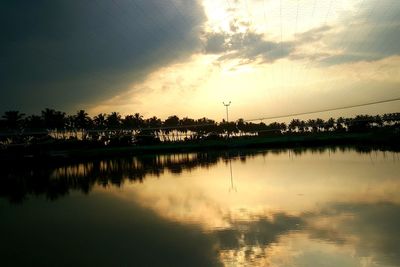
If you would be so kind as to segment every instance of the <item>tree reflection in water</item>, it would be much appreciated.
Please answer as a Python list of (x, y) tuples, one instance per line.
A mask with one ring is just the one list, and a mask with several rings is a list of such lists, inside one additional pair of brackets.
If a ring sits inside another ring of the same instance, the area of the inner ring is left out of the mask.
[(370, 153), (374, 149), (366, 147), (316, 147), (311, 148), (279, 149), (258, 151), (254, 150), (246, 150), (222, 152), (177, 154), (149, 155), (138, 157), (111, 158), (102, 160), (96, 159), (90, 161), (58, 164), (54, 163), (28, 164), (15, 162), (13, 165), (1, 166), (0, 191), (0, 196), (5, 198), (14, 203), (22, 202), (28, 195), (45, 195), (49, 200), (54, 200), (69, 193), (70, 190), (77, 190), (88, 194), (95, 185), (120, 187), (126, 181), (141, 183), (149, 175), (160, 177), (165, 171), (178, 174), (185, 170), (191, 171), (197, 168), (208, 168), (224, 160), (229, 159), (231, 176), (230, 191), (237, 191), (233, 179), (231, 161), (239, 160), (245, 162), (247, 158), (251, 158), (260, 155), (288, 153), (293, 156), (299, 156), (306, 152), (317, 153), (323, 153), (328, 150), (334, 152), (338, 150), (343, 151), (355, 150), (359, 153)]
[[(18, 255), (18, 262), (27, 264), (30, 258), (37, 263), (59, 259), (65, 253), (53, 248), (59, 246), (74, 253), (62, 263), (83, 262), (90, 264), (95, 257), (99, 265), (125, 264), (159, 266), (194, 266), (196, 261), (198, 266), (322, 266), (374, 267), (400, 266), (400, 253), (398, 243), (400, 216), (400, 199), (397, 194), (400, 183), (397, 177), (399, 153), (373, 152), (367, 148), (330, 147), (324, 148), (258, 151), (254, 150), (221, 152), (154, 155), (124, 158), (98, 159), (82, 162), (57, 163), (25, 166), (11, 165), (2, 167), (0, 196), (7, 200), (0, 203), (0, 210), (5, 215), (0, 224), (7, 241), (0, 244), (7, 262), (16, 263), (10, 255)], [(73, 191), (92, 193), (89, 198), (76, 194), (60, 199)], [(3, 205), (8, 201), (21, 205)], [(21, 251), (29, 255), (21, 258)]]

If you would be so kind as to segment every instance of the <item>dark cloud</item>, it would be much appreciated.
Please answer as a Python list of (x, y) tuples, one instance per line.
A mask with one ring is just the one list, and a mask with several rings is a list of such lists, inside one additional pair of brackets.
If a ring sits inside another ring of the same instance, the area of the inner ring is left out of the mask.
[(186, 56), (201, 48), (200, 27), (205, 19), (201, 5), (195, 0), (186, 1), (178, 0), (159, 1), (155, 0), (134, 0), (112, 1), (97, 0), (89, 1), (72, 1), (50, 0), (27, 1), (18, 0), (14, 1), (0, 1), (0, 28), (2, 33), (0, 37), (0, 105), (2, 110), (15, 108), (30, 112), (39, 110), (46, 106), (67, 109), (82, 107), (81, 105), (100, 100), (119, 93), (129, 84), (145, 77), (147, 73), (163, 65)]
[(224, 33), (220, 32), (222, 33), (210, 33), (206, 34), (206, 43), (205, 52), (207, 53), (214, 54), (218, 54), (223, 52), (227, 49), (226, 45), (226, 39), (228, 36)]
[(211, 33), (206, 36), (207, 43), (206, 52), (212, 54), (221, 54), (218, 60), (222, 61), (235, 59), (239, 59), (246, 62), (272, 63), (276, 60), (287, 57), (294, 49), (294, 42), (276, 42), (264, 40), (263, 35), (253, 32), (249, 30), (243, 33), (238, 31), (229, 33)]

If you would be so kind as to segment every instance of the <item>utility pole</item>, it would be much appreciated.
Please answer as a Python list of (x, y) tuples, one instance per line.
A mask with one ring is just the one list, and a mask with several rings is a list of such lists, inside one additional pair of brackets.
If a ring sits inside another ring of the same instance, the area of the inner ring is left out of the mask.
[(229, 103), (226, 104), (224, 101), (223, 104), (226, 108), (226, 119), (227, 127), (228, 127), (227, 129), (227, 134), (229, 139), (229, 126), (228, 122), (229, 123), (228, 108), (230, 106), (231, 102), (230, 100)]
[(223, 104), (226, 108), (226, 121), (229, 122), (228, 111), (228, 107), (230, 106), (231, 102), (230, 100), (229, 103), (226, 104), (224, 101)]

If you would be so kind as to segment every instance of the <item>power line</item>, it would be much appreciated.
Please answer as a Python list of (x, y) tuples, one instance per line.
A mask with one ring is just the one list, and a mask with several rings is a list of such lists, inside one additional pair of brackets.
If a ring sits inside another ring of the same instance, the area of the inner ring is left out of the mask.
[(325, 109), (313, 111), (297, 113), (275, 116), (258, 118), (243, 120), (247, 122), (253, 121), (264, 120), (268, 120), (272, 119), (281, 118), (291, 117), (303, 115), (312, 114), (325, 112), (352, 108), (377, 104), (398, 101), (400, 100), (400, 97), (397, 98), (389, 99), (378, 101), (371, 102), (353, 105), (345, 106), (334, 108)]
[[(174, 130), (179, 131), (179, 129), (194, 129), (199, 127), (210, 126), (215, 126), (217, 122), (212, 122), (208, 123), (198, 124), (184, 125), (166, 126), (166, 125), (158, 127), (148, 127), (112, 129), (113, 128), (99, 129), (91, 129), (83, 130), (87, 133), (106, 132), (115, 132), (134, 131), (143, 131), (156, 130), (160, 131), (165, 130)], [(365, 103), (333, 108), (314, 111), (305, 112), (290, 114), (275, 116), (258, 118), (243, 120), (245, 122), (258, 121), (298, 116), (303, 115), (319, 113), (338, 110), (358, 107), (379, 104), (397, 101), (400, 101), (400, 97), (395, 98)], [(24, 131), (20, 132), (16, 131), (6, 132), (0, 132), (0, 136), (26, 135), (35, 134), (47, 134), (53, 132), (53, 130), (46, 130), (42, 131)], [(59, 132), (71, 132), (77, 129), (63, 129)]]

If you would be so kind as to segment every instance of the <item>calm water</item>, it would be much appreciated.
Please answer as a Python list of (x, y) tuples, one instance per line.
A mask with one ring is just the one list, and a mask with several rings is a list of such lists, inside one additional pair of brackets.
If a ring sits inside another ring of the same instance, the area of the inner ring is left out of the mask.
[(3, 167), (1, 171), (0, 200), (0, 266), (278, 266), (331, 266), (337, 267), (400, 266), (400, 153), (372, 151), (361, 152), (350, 149), (294, 150), (209, 154), (197, 153), (104, 160), (49, 167)]

